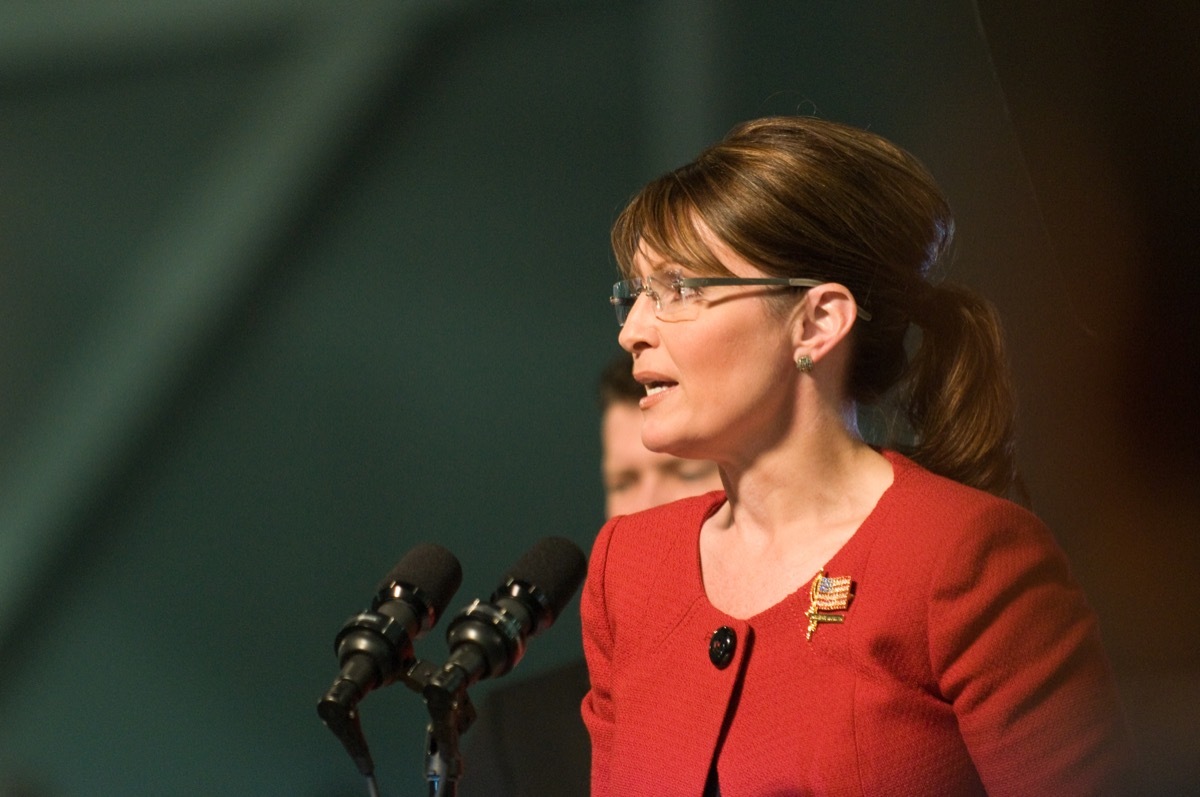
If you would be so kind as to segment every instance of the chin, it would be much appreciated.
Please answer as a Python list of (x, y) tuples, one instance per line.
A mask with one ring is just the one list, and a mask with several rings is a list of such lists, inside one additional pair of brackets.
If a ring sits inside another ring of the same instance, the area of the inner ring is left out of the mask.
[(703, 459), (708, 458), (697, 452), (697, 441), (688, 436), (675, 434), (666, 429), (655, 429), (644, 425), (642, 432), (642, 442), (647, 449), (656, 453), (664, 453), (672, 456), (689, 459)]

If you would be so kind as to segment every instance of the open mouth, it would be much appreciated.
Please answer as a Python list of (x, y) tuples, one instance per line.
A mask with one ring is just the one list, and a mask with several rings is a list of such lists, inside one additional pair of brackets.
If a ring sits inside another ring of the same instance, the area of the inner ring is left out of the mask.
[(678, 383), (672, 382), (655, 381), (647, 384), (645, 386), (647, 396), (652, 396), (665, 391), (676, 385)]

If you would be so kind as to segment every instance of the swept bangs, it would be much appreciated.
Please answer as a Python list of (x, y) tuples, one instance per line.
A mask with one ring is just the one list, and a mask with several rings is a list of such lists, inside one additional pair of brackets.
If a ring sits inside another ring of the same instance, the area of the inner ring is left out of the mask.
[(697, 219), (704, 218), (691, 186), (687, 185), (685, 170), (681, 169), (658, 178), (643, 188), (624, 209), (614, 224), (611, 235), (612, 248), (621, 273), (626, 279), (638, 276), (633, 262), (638, 251), (648, 251), (700, 274), (713, 275), (727, 275), (731, 273), (720, 262), (702, 239), (696, 225)]

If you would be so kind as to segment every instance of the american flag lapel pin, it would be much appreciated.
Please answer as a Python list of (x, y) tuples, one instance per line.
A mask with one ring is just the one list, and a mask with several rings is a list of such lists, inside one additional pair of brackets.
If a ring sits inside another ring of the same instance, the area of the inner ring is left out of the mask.
[(806, 639), (810, 641), (819, 623), (843, 623), (845, 618), (843, 614), (829, 614), (847, 610), (854, 596), (851, 576), (828, 577), (822, 568), (817, 574), (810, 587), (810, 605), (806, 613), (808, 620)]

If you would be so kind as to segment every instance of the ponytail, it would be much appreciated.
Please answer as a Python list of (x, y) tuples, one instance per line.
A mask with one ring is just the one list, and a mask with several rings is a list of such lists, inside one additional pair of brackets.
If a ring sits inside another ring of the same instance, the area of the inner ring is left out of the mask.
[(907, 379), (907, 416), (917, 439), (911, 457), (928, 470), (1001, 496), (1023, 491), (1016, 476), (1015, 451), (1015, 403), (999, 316), (993, 304), (967, 288), (955, 285), (925, 285), (913, 305), (912, 318), (922, 331), (921, 344), (911, 362)]

